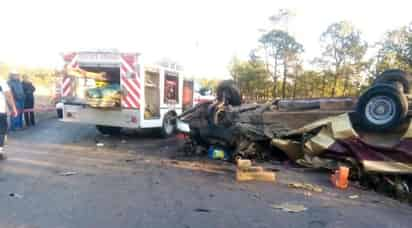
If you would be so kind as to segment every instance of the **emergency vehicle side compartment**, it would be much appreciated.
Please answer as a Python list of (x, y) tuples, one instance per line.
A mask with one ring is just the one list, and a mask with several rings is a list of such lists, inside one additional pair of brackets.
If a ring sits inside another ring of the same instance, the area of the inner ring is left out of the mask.
[(88, 124), (119, 127), (135, 129), (140, 127), (140, 110), (126, 109), (98, 109), (89, 107), (85, 105), (77, 105), (65, 104), (63, 108), (63, 122), (72, 122)]

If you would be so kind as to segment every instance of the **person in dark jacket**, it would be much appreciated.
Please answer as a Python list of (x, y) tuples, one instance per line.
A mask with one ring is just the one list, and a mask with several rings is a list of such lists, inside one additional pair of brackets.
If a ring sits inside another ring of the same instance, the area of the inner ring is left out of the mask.
[(23, 82), (22, 84), (25, 96), (24, 107), (25, 110), (24, 115), (25, 122), (27, 127), (36, 125), (35, 124), (35, 118), (33, 109), (34, 107), (34, 93), (36, 89), (30, 81), (27, 75), (23, 75)]
[(8, 84), (14, 97), (15, 103), (18, 113), (17, 117), (12, 117), (11, 120), (11, 126), (10, 130), (15, 130), (24, 128), (23, 127), (23, 118), (24, 104), (25, 96), (22, 84), (20, 78), (19, 74), (16, 72), (12, 72), (11, 74), (10, 72)]

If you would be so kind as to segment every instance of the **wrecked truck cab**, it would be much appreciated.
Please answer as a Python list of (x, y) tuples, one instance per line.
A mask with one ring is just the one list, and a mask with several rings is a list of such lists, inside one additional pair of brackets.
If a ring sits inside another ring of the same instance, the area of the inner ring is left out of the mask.
[(217, 96), (213, 96), (211, 88), (201, 88), (199, 84), (194, 83), (195, 97), (194, 107), (184, 112), (178, 117), (176, 122), (178, 131), (184, 133), (189, 133), (190, 129), (191, 121), (195, 121), (203, 118), (203, 122), (200, 121), (192, 123), (195, 128), (201, 125), (201, 128), (207, 127), (205, 120), (210, 122), (208, 123), (217, 122), (214, 120), (207, 117), (216, 116), (222, 111), (222, 108), (217, 109), (213, 108), (219, 106), (221, 107), (230, 105), (231, 106), (237, 106), (241, 105), (241, 97), (239, 89), (235, 85), (234, 80), (223, 80), (217, 87), (216, 92)]

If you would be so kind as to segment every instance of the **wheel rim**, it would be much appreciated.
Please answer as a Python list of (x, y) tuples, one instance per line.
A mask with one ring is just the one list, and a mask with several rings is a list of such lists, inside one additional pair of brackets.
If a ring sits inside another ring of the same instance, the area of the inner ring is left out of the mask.
[(166, 134), (169, 135), (173, 133), (174, 127), (171, 119), (168, 115), (166, 118), (165, 116), (164, 125), (164, 129)]
[(367, 102), (365, 110), (365, 114), (368, 120), (374, 124), (378, 125), (382, 125), (386, 124), (390, 122), (395, 118), (396, 112), (396, 105), (394, 100), (389, 97), (385, 96), (376, 96), (378, 97), (374, 97), (370, 100)]

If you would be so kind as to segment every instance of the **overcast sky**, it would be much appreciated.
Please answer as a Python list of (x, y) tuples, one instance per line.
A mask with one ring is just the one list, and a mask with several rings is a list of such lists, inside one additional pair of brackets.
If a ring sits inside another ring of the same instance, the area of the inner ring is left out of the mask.
[(32, 66), (41, 66), (58, 67), (60, 63), (59, 52), (92, 48), (117, 48), (124, 51), (138, 51), (150, 62), (167, 56), (180, 62), (188, 72), (201, 76), (228, 76), (227, 66), (232, 57), (236, 55), (242, 58), (246, 58), (250, 50), (256, 46), (259, 35), (258, 29), (267, 26), (267, 18), (281, 8), (289, 8), (297, 13), (290, 26), (290, 31), (305, 48), (305, 60), (320, 54), (319, 37), (329, 24), (342, 20), (349, 20), (359, 28), (368, 42), (374, 42), (380, 39), (386, 30), (402, 26), (412, 21), (412, 1), (404, 0), (379, 1), (343, 0), (252, 0), (248, 1), (236, 0), (123, 0), (102, 0), (98, 1), (82, 0), (59, 1), (55, 0), (2, 0), (0, 4), (0, 61), (15, 64), (24, 64)]

